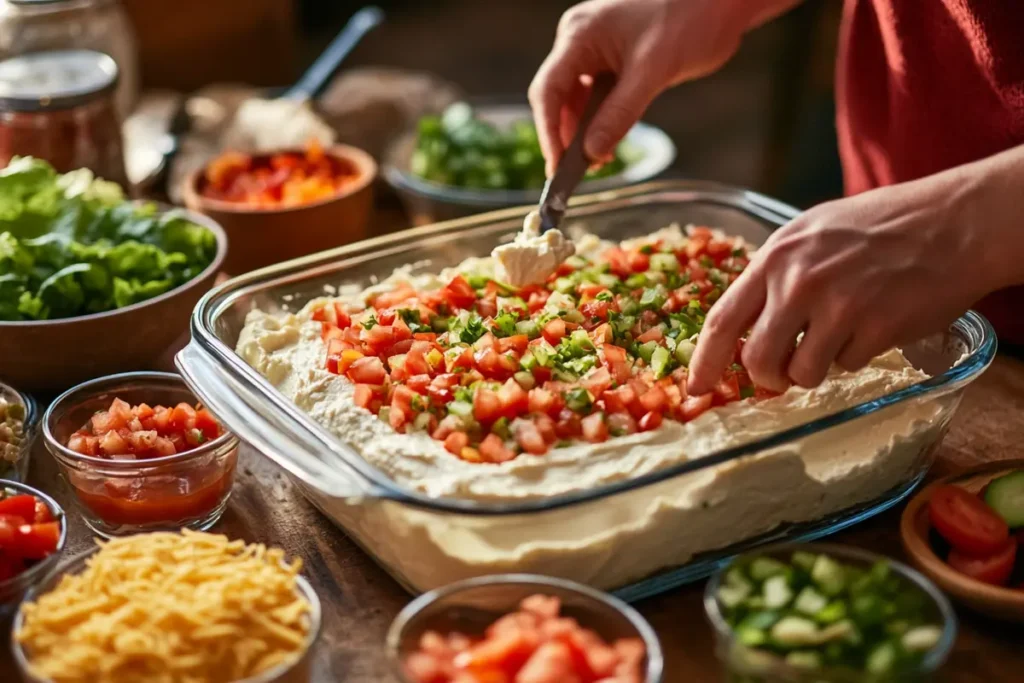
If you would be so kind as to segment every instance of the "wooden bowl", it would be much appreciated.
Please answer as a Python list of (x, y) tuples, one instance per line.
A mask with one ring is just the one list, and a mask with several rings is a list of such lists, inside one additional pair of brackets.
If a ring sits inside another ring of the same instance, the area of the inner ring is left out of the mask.
[[(200, 191), (206, 167), (195, 171), (187, 179), (182, 193), (187, 207), (210, 217), (221, 225), (227, 234), (231, 245), (223, 269), (234, 276), (273, 264), (314, 253), (366, 238), (373, 202), (373, 186), (377, 173), (377, 164), (369, 154), (357, 148), (344, 145), (336, 145), (323, 150), (328, 154), (352, 164), (359, 174), (359, 178), (334, 196), (315, 203), (278, 209), (256, 208), (201, 196)], [(283, 151), (302, 152), (296, 149)]]
[(1024, 459), (1011, 459), (992, 462), (936, 481), (916, 495), (910, 502), (903, 512), (900, 528), (903, 545), (912, 563), (954, 600), (978, 612), (1001, 619), (1020, 622), (1024, 622), (1024, 590), (1005, 588), (984, 583), (957, 572), (936, 555), (929, 540), (931, 526), (928, 513), (928, 503), (936, 486), (950, 484), (962, 487), (972, 493), (978, 493), (992, 480), (1004, 474), (1024, 468)]
[(185, 212), (186, 219), (211, 231), (216, 236), (217, 252), (209, 266), (195, 278), (157, 297), (115, 310), (68, 318), (40, 321), (0, 322), (0, 378), (24, 392), (51, 396), (91, 378), (127, 371), (149, 369), (188, 330), (193, 308), (212, 286), (228, 251), (227, 237), (219, 225), (210, 218), (190, 212)]

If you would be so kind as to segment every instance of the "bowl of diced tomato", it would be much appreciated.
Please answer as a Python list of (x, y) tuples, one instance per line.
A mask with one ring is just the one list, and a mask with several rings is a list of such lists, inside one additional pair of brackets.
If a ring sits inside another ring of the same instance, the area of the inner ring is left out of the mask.
[(86, 382), (69, 390), (52, 403), (43, 418), (43, 435), (47, 448), (60, 465), (62, 477), (70, 489), (86, 524), (96, 533), (107, 537), (148, 531), (209, 528), (221, 517), (230, 495), (237, 464), (238, 439), (201, 405), (176, 373), (140, 372), (115, 375)]
[(904, 546), (913, 563), (955, 600), (977, 611), (999, 618), (1024, 622), (1024, 460), (1004, 460), (989, 463), (937, 481), (922, 491), (908, 504), (901, 521), (901, 534)]
[(38, 490), (18, 482), (0, 479), (0, 615), (5, 615), (10, 608), (17, 604), (28, 590), (45, 577), (56, 563), (65, 546), (66, 538), (66, 526), (64, 512), (55, 500)]
[(663, 659), (659, 642), (651, 626), (631, 607), (610, 595), (567, 580), (524, 574), (512, 574), (480, 577), (463, 581), (426, 593), (412, 602), (396, 617), (387, 634), (387, 650), (396, 674), (403, 683), (490, 683), (496, 681), (568, 681), (612, 683), (657, 683), (662, 679)]
[(377, 164), (370, 155), (354, 146), (338, 145), (323, 148), (311, 142), (305, 149), (286, 149), (260, 154), (226, 152), (192, 174), (185, 182), (183, 193), (186, 206), (217, 221), (229, 236), (229, 248), (223, 269), (234, 275), (366, 238), (372, 207), (373, 182), (377, 175)]

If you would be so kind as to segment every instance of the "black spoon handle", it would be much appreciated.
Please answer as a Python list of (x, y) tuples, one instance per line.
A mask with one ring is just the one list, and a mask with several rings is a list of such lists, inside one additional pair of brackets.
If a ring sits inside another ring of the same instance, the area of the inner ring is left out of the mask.
[(583, 111), (574, 137), (559, 162), (554, 174), (546, 181), (540, 200), (541, 233), (558, 227), (566, 210), (569, 199), (585, 175), (592, 162), (586, 157), (583, 146), (585, 135), (591, 121), (605, 99), (615, 85), (616, 79), (613, 74), (606, 73), (595, 76), (590, 97)]
[(295, 99), (315, 98), (322, 93), (344, 60), (368, 32), (384, 21), (384, 14), (381, 8), (371, 5), (361, 9), (353, 15), (342, 30), (293, 86), (286, 90), (280, 97)]

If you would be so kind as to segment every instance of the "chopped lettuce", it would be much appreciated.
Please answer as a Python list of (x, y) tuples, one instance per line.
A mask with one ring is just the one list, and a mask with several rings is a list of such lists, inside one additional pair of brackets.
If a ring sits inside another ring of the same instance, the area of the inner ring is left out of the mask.
[(180, 211), (158, 213), (154, 205), (127, 202), (118, 185), (96, 178), (86, 169), (60, 175), (45, 161), (21, 156), (0, 171), (0, 320), (38, 320), (71, 317), (123, 307), (158, 296), (196, 277), (210, 264), (216, 252), (216, 239), (210, 231), (187, 220)]

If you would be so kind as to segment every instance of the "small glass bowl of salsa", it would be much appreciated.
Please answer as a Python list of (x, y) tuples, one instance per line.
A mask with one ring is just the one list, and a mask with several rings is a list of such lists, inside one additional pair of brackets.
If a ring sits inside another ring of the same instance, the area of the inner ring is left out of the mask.
[(181, 378), (177, 374), (154, 372), (133, 372), (91, 380), (70, 389), (53, 402), (44, 415), (42, 429), (46, 446), (60, 465), (62, 477), (71, 490), (87, 525), (100, 536), (109, 537), (149, 531), (210, 528), (222, 515), (231, 492), (237, 464), (238, 439), (201, 408)]

